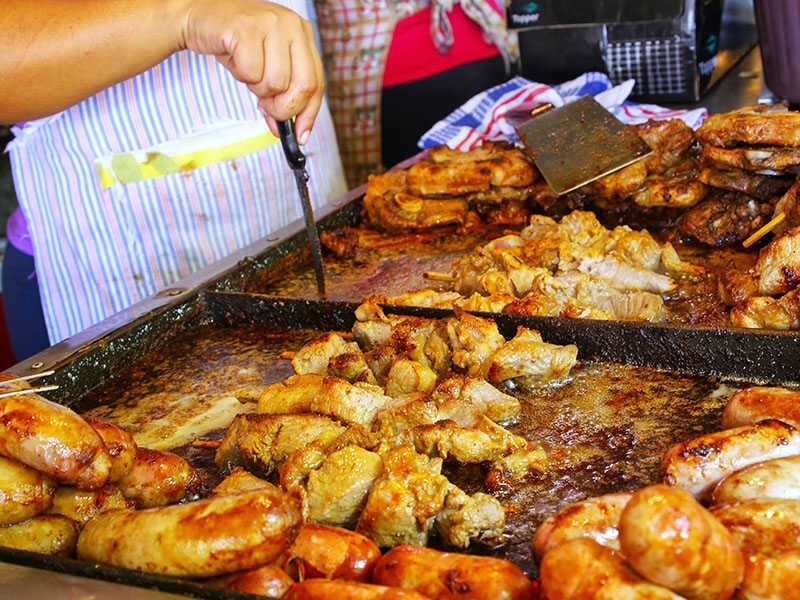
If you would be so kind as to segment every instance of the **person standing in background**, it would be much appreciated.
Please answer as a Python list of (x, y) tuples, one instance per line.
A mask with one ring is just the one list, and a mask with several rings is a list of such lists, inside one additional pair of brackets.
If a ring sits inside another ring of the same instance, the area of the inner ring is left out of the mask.
[(369, 174), (379, 173), (418, 152), (417, 141), (431, 126), (474, 95), (509, 79), (518, 70), (519, 52), (516, 34), (505, 28), (504, 5), (493, 0), (315, 0), (323, 49), (323, 60), (328, 80), (328, 93), (348, 183), (351, 188), (365, 183)]
[[(8, 148), (20, 211), (9, 221), (9, 246), (3, 266), (3, 290), (10, 337), (17, 361), (77, 333), (301, 217), (302, 211), (278, 138), (275, 121), (296, 117), (297, 135), (308, 157), (312, 201), (317, 207), (342, 195), (346, 188), (336, 137), (324, 93), (324, 77), (306, 0), (23, 0), (7, 4), (0, 16), (0, 89), (0, 123), (16, 123)], [(41, 305), (31, 306), (34, 297), (41, 297)]]

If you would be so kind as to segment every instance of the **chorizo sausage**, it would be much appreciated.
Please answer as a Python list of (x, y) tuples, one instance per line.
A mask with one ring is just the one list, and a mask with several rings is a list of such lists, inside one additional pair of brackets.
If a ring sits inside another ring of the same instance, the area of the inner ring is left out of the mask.
[(47, 510), (51, 506), (56, 488), (56, 482), (49, 477), (23, 464), (16, 460), (0, 456), (0, 526), (21, 522)]
[(727, 402), (722, 414), (722, 427), (728, 428), (751, 424), (768, 419), (776, 419), (781, 420), (795, 427), (800, 429), (800, 391), (794, 391), (779, 387), (763, 386), (755, 386), (735, 392)]
[(723, 525), (729, 529), (746, 556), (744, 577), (738, 593), (741, 597), (750, 600), (790, 600), (796, 598), (800, 587), (800, 531), (797, 526), (800, 521), (800, 500), (790, 499), (755, 499), (712, 506), (710, 510)]
[(306, 577), (314, 578), (343, 579), (354, 581), (368, 581), (375, 563), (381, 555), (380, 549), (371, 539), (359, 533), (343, 528), (321, 524), (305, 523), (287, 552), (288, 560), (301, 559)]
[(222, 577), (216, 580), (209, 581), (210, 584), (224, 589), (242, 592), (279, 600), (284, 598), (294, 581), (282, 568), (274, 564), (264, 566)]
[(124, 496), (134, 502), (137, 508), (150, 508), (175, 503), (188, 498), (199, 491), (203, 483), (202, 475), (183, 458), (170, 452), (139, 447), (136, 452), (135, 459), (131, 468), (117, 483)]
[(637, 572), (648, 580), (668, 588), (690, 599), (705, 600), (720, 600), (730, 598), (743, 576), (744, 565), (741, 550), (725, 526), (685, 490), (658, 484), (643, 488), (635, 493), (622, 512), (619, 525), (619, 539), (622, 552), (628, 562)]
[(540, 565), (539, 580), (544, 597), (550, 600), (680, 600), (680, 596), (668, 589), (649, 582), (634, 572), (632, 568), (626, 564), (620, 553), (605, 546), (588, 537), (570, 539), (546, 553)]
[(759, 461), (800, 454), (800, 431), (785, 423), (777, 420), (765, 420), (758, 423), (705, 434), (674, 445), (665, 453), (659, 468), (659, 482), (686, 490), (702, 502), (707, 501), (715, 485), (727, 474)]
[(800, 499), (800, 455), (772, 459), (750, 465), (727, 475), (714, 487), (711, 497), (712, 504), (725, 503), (740, 500), (745, 500), (763, 498), (789, 498)]
[(340, 580), (331, 580), (316, 578), (294, 584), (283, 600), (428, 600), (427, 597), (414, 591), (361, 582), (351, 582)]
[(26, 394), (0, 398), (0, 454), (13, 458), (53, 478), (60, 483), (87, 489), (95, 489), (103, 486), (107, 481), (110, 473), (111, 459), (100, 436), (77, 413), (66, 407), (47, 400), (37, 394)]
[(373, 570), (372, 581), (382, 585), (412, 589), (429, 598), (440, 600), (454, 599), (473, 600), (490, 598), (498, 600), (528, 600), (533, 597), (533, 584), (523, 571), (510, 561), (500, 558), (444, 552), (430, 548), (410, 545), (400, 545), (391, 549), (378, 559)]
[(533, 540), (534, 555), (539, 561), (551, 549), (571, 539), (582, 537), (589, 537), (601, 544), (615, 550), (619, 550), (618, 533), (618, 522), (623, 509), (632, 496), (631, 492), (620, 492), (593, 497), (568, 505), (550, 516), (538, 527)]
[(115, 510), (99, 514), (85, 525), (78, 539), (77, 556), (82, 559), (152, 573), (182, 576), (211, 577), (254, 568), (272, 562), (291, 544), (301, 525), (300, 503), (287, 494), (266, 488), (258, 490), (214, 497), (187, 503), (140, 510)]

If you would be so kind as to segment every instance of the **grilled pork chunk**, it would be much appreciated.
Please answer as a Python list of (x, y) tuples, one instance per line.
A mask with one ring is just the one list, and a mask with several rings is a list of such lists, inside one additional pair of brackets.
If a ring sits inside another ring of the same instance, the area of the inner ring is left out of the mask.
[(760, 250), (755, 269), (758, 274), (759, 294), (766, 296), (774, 296), (783, 294), (797, 287), (800, 282), (800, 226), (789, 230)]

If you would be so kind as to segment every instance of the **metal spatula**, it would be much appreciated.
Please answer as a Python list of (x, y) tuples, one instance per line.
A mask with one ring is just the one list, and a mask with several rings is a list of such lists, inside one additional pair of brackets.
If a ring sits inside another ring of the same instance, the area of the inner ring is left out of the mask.
[(546, 107), (543, 111), (535, 109), (533, 118), (517, 126), (516, 130), (520, 138), (531, 154), (536, 165), (551, 188), (558, 195), (566, 193), (651, 155), (652, 150), (635, 132), (616, 118), (591, 96), (584, 96), (577, 100), (557, 108)]

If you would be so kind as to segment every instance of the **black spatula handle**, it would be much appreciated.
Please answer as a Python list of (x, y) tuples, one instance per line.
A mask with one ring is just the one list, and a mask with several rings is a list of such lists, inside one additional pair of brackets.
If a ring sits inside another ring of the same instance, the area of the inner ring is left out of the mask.
[(284, 153), (291, 168), (297, 170), (305, 168), (306, 158), (300, 148), (296, 135), (293, 119), (283, 121), (277, 121), (277, 124)]

